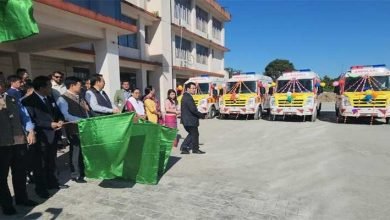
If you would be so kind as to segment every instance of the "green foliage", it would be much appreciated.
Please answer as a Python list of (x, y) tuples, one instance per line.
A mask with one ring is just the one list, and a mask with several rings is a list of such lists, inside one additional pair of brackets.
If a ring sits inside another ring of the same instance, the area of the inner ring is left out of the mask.
[(323, 82), (327, 85), (322, 89), (326, 92), (333, 92), (334, 86), (333, 88), (333, 84), (332, 86), (333, 82), (339, 80), (336, 78), (331, 78), (327, 75), (326, 75), (321, 78), (321, 82)]
[(279, 59), (275, 59), (266, 66), (265, 69), (264, 75), (269, 76), (274, 80), (275, 80), (285, 72), (296, 70), (293, 64), (289, 60)]

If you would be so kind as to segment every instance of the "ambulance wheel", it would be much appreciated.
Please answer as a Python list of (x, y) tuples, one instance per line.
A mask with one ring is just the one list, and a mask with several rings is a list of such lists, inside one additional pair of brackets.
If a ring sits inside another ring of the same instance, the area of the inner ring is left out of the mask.
[(386, 124), (390, 124), (390, 117), (387, 117), (386, 120)]
[(209, 111), (207, 117), (208, 115), (209, 120), (210, 119), (214, 118), (217, 114), (217, 112), (214, 106), (212, 106)]
[(262, 108), (263, 107), (259, 106), (255, 113), (254, 118), (254, 120), (258, 120), (262, 118)]

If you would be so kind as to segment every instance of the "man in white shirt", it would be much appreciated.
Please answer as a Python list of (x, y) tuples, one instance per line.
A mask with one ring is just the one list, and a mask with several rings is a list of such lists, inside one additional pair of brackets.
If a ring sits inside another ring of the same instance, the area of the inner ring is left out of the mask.
[(53, 96), (56, 101), (60, 96), (66, 92), (66, 88), (63, 82), (64, 73), (63, 73), (59, 71), (54, 71), (51, 76), (52, 90)]
[(88, 103), (95, 116), (109, 115), (115, 113), (120, 113), (120, 111), (110, 100), (108, 96), (104, 91), (103, 89), (105, 85), (105, 81), (102, 75), (98, 74), (94, 74), (90, 79), (91, 88), (86, 92), (86, 100)]

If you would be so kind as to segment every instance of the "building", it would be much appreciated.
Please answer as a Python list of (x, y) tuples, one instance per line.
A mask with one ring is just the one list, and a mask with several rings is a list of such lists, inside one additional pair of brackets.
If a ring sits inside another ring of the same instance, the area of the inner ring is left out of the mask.
[(8, 75), (14, 73), (18, 67), (26, 68), (33, 77), (42, 74), (47, 75), (56, 70), (64, 71), (68, 76), (73, 75), (86, 79), (90, 74), (99, 73), (103, 75), (106, 81), (106, 90), (111, 97), (120, 86), (120, 79), (130, 79), (132, 85), (142, 89), (149, 85), (155, 86), (161, 99), (165, 98), (167, 90), (181, 84), (190, 77), (205, 74), (216, 76), (225, 77), (224, 64), (224, 53), (228, 51), (225, 45), (225, 30), (224, 23), (230, 20), (231, 15), (226, 11), (214, 0), (54, 0), (34, 0), (34, 17), (39, 25), (40, 31), (38, 35), (18, 41), (0, 44), (0, 71)]

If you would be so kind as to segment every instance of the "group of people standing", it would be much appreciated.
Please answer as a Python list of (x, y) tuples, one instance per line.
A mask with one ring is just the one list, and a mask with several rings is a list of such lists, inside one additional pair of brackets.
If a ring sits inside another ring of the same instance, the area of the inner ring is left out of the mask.
[(176, 92), (172, 89), (168, 91), (168, 97), (164, 104), (165, 110), (164, 116), (156, 96), (155, 89), (150, 86), (145, 89), (143, 97), (139, 88), (130, 89), (129, 81), (122, 81), (122, 88), (116, 92), (113, 103), (104, 91), (105, 81), (102, 75), (94, 74), (84, 84), (80, 78), (71, 76), (64, 79), (64, 74), (58, 71), (54, 72), (49, 76), (39, 76), (29, 81), (27, 71), (22, 69), (17, 75), (7, 77), (8, 87), (5, 81), (0, 79), (0, 122), (3, 126), (0, 133), (0, 202), (4, 214), (11, 215), (16, 213), (7, 182), (8, 173), (10, 168), (12, 172), (12, 180), (15, 196), (16, 205), (35, 206), (37, 202), (29, 200), (26, 189), (26, 177), (32, 170), (36, 193), (40, 198), (50, 198), (49, 190), (68, 188), (69, 186), (60, 184), (56, 175), (56, 167), (57, 149), (62, 143), (61, 136), (66, 135), (69, 141), (70, 149), (70, 164), (72, 180), (78, 183), (85, 183), (84, 166), (77, 124), (79, 120), (87, 118), (124, 112), (135, 112), (136, 120), (140, 119), (147, 120), (153, 123), (159, 123), (177, 129), (177, 117), (181, 115), (181, 122), (189, 134), (185, 139), (181, 147), (182, 154), (189, 154), (191, 149), (193, 154), (204, 154), (199, 148), (199, 119), (204, 116), (198, 111), (192, 96), (196, 91), (195, 83), (186, 84), (180, 108), (178, 102)]

